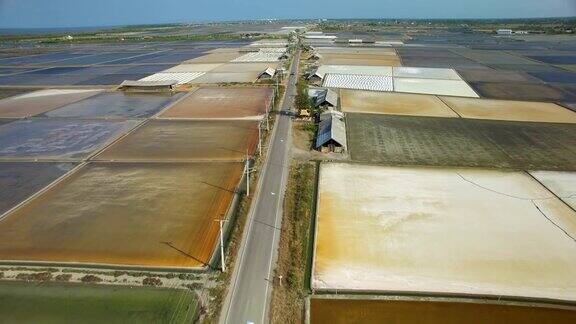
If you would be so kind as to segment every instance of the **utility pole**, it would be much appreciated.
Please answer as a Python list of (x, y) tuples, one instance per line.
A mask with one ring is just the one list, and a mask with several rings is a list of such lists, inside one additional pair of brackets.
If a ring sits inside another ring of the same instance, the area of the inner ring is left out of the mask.
[(224, 243), (223, 222), (229, 221), (225, 219), (217, 219), (213, 221), (219, 221), (220, 237), (220, 243), (221, 263), (221, 268), (222, 272), (226, 272), (225, 258), (224, 249)]
[(248, 197), (250, 194), (250, 174), (256, 170), (250, 168), (250, 164), (251, 156), (248, 155), (248, 151), (246, 154), (246, 155), (244, 171), (246, 176), (246, 196)]
[(259, 156), (262, 156), (262, 143), (261, 134), (262, 122), (259, 122), (258, 125), (258, 146)]
[(276, 88), (276, 92), (278, 92), (279, 84), (279, 75), (278, 71), (275, 75), (275, 79), (276, 83), (275, 81)]
[(250, 192), (250, 169), (249, 156), (247, 152), (246, 154), (245, 167), (246, 179), (247, 197), (249, 196)]

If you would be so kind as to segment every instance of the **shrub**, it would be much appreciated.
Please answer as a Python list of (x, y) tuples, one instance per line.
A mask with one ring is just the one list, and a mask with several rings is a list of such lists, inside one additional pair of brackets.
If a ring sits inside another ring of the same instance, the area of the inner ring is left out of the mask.
[(103, 281), (101, 278), (94, 275), (88, 274), (90, 275), (86, 275), (81, 278), (81, 281), (85, 283), (99, 283)]
[(154, 277), (147, 277), (143, 279), (143, 285), (148, 286), (160, 286), (162, 285), (162, 281), (158, 278)]
[(43, 282), (50, 281), (52, 278), (52, 274), (48, 272), (42, 272), (38, 273), (19, 273), (16, 277), (16, 279), (20, 280), (29, 281), (38, 281)]
[(70, 274), (60, 274), (55, 277), (55, 281), (64, 282), (68, 282), (72, 277), (72, 275)]

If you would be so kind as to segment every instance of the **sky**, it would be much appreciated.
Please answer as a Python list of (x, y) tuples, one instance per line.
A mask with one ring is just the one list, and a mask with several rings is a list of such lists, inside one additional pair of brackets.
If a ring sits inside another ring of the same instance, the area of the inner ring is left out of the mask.
[(110, 26), (138, 24), (170, 23), (231, 20), (261, 19), (310, 18), (511, 18), (576, 16), (576, 0), (286, 0), (282, 1), (276, 0), (0, 0), (0, 28), (50, 28), (73, 27)]

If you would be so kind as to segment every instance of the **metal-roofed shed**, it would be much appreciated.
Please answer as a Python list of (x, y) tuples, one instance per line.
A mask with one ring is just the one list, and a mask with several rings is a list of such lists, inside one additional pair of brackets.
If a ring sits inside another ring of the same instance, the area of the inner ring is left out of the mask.
[(340, 112), (334, 110), (330, 110), (320, 114), (320, 123), (319, 125), (315, 148), (323, 152), (333, 152), (342, 153), (347, 150), (346, 129), (344, 119), (344, 115)]
[(273, 67), (268, 67), (268, 68), (259, 74), (258, 79), (270, 79), (274, 77), (276, 73), (276, 69), (272, 68)]
[(172, 91), (174, 87), (178, 82), (175, 80), (153, 81), (145, 81), (125, 80), (120, 84), (119, 89), (127, 91)]
[(323, 106), (336, 107), (337, 107), (338, 103), (338, 95), (334, 90), (328, 89), (323, 89), (317, 92), (316, 91), (316, 96), (313, 98), (315, 107)]

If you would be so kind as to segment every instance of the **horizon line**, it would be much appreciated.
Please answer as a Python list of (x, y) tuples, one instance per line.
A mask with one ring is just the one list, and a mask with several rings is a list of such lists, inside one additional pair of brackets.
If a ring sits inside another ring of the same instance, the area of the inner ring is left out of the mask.
[(171, 22), (141, 23), (136, 23), (116, 25), (103, 25), (81, 26), (55, 26), (33, 27), (10, 27), (0, 26), (0, 29), (7, 30), (13, 29), (16, 30), (53, 29), (69, 29), (76, 28), (80, 29), (91, 28), (110, 28), (148, 26), (173, 25), (198, 24), (221, 23), (239, 23), (246, 22), (269, 21), (313, 21), (324, 20), (328, 21), (335, 20), (420, 20), (418, 21), (427, 20), (433, 21), (436, 20), (459, 20), (463, 21), (472, 20), (533, 20), (558, 19), (576, 19), (576, 16), (548, 16), (544, 17), (502, 17), (498, 18), (494, 17), (460, 18), (422, 18), (400, 17), (390, 17), (372, 18), (368, 17), (364, 18), (353, 17), (343, 18), (267, 18), (241, 19), (206, 20)]

